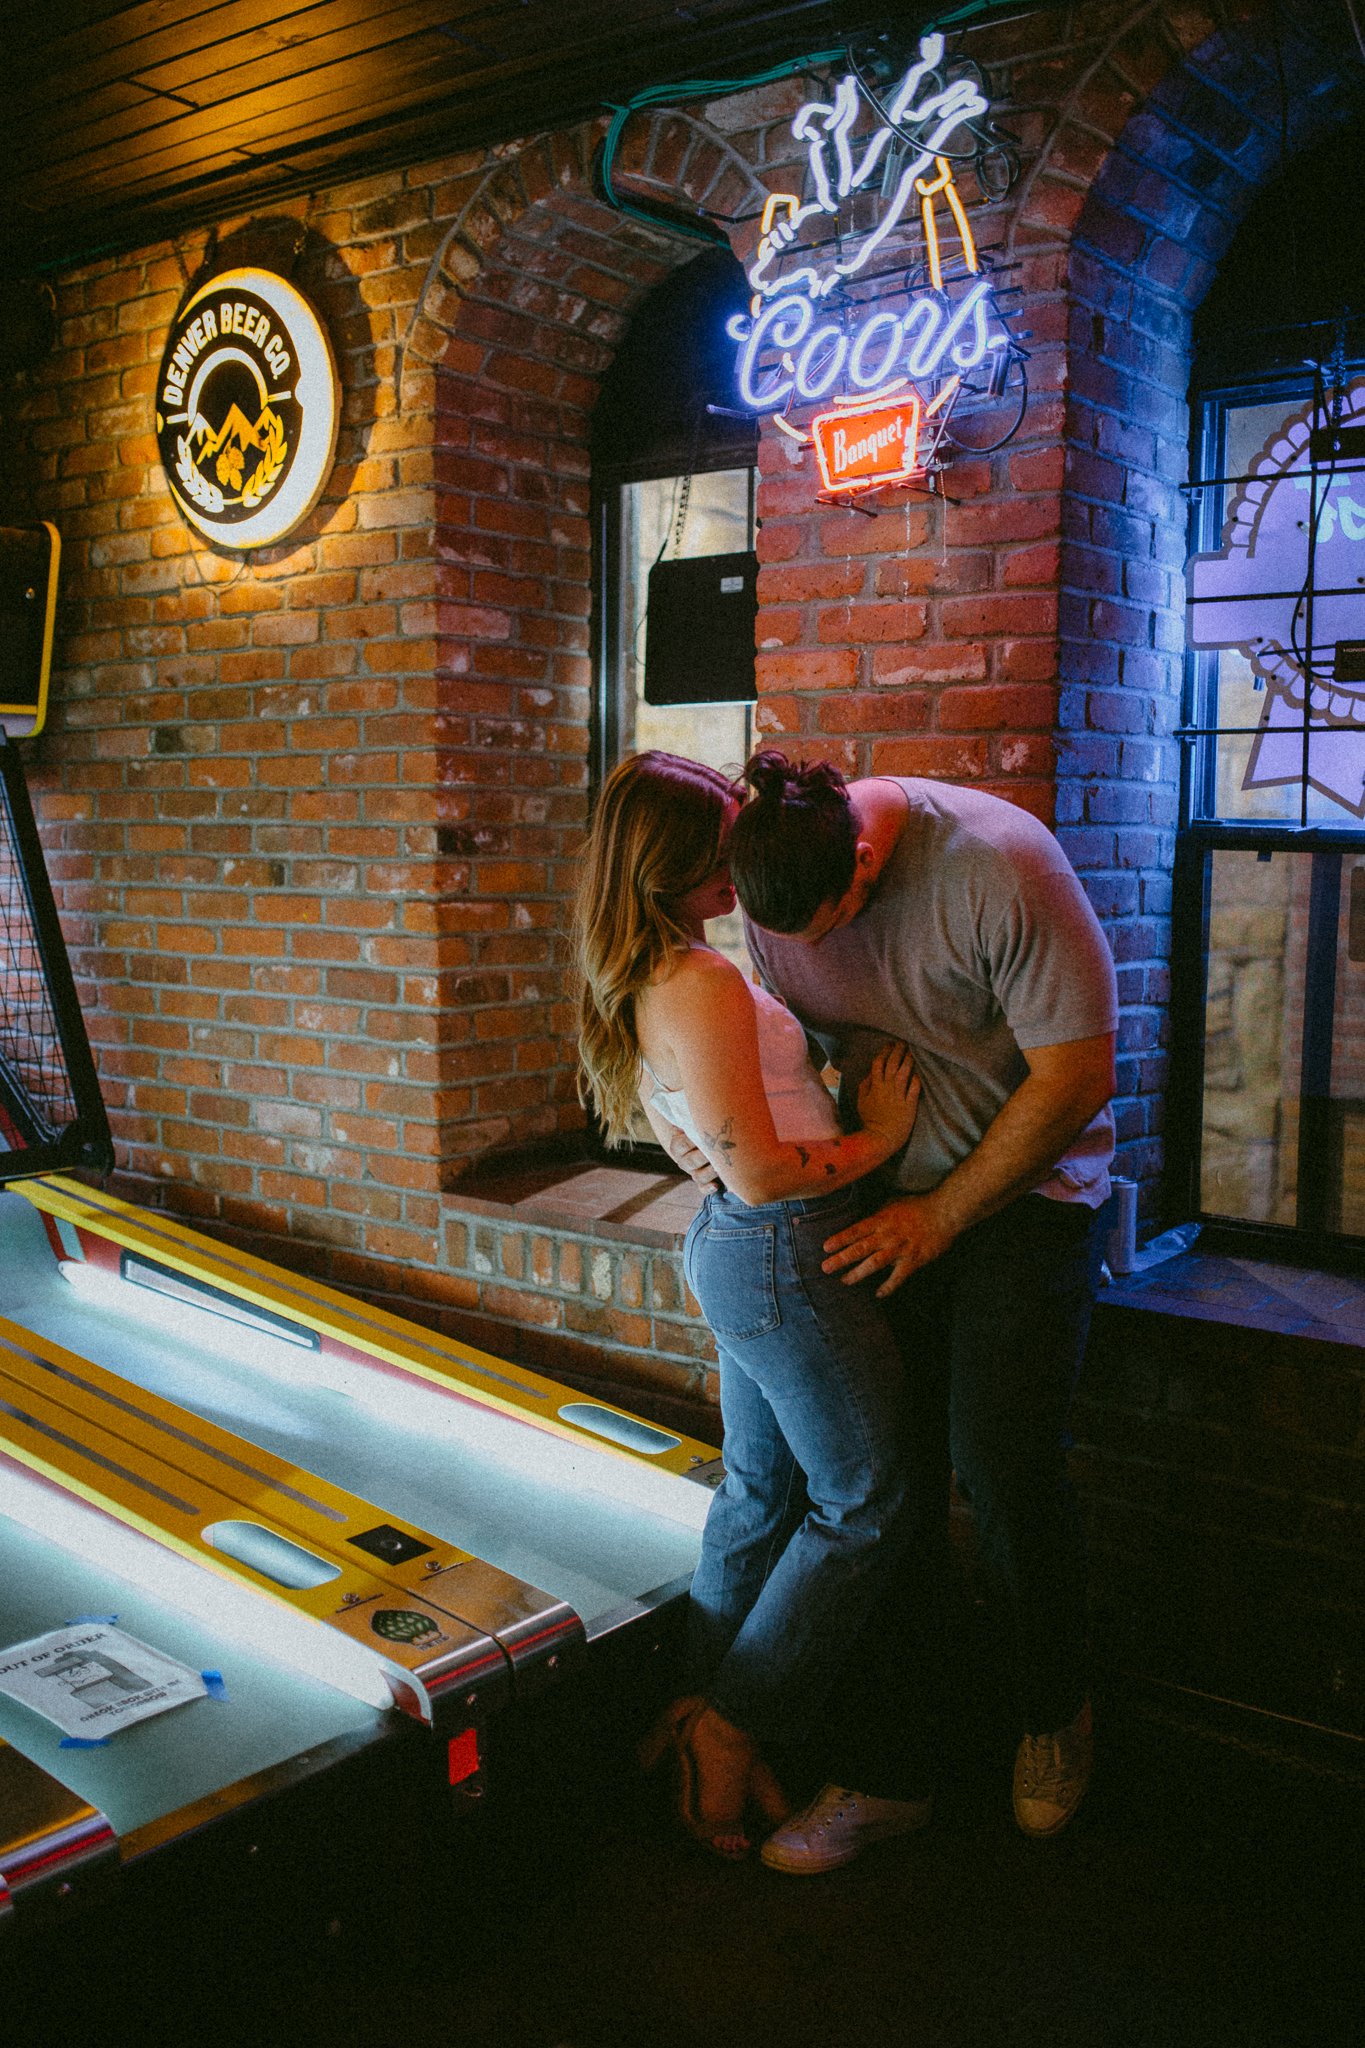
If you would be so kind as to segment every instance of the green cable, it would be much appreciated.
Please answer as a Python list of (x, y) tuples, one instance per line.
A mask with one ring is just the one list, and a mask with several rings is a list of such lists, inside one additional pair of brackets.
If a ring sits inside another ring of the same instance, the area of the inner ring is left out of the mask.
[(656, 225), (667, 225), (689, 237), (710, 243), (728, 240), (723, 231), (710, 224), (691, 223), (685, 216), (668, 215), (635, 205), (617, 195), (612, 179), (612, 166), (621, 135), (630, 116), (645, 107), (679, 100), (728, 96), (774, 82), (802, 70), (842, 57), (843, 47), (787, 61), (764, 72), (738, 81), (694, 80), (646, 88), (625, 103), (613, 106), (613, 118), (602, 141), (599, 172), (603, 197), (614, 210)]
[[(649, 106), (697, 98), (728, 97), (846, 57), (847, 44), (786, 61), (764, 72), (737, 80), (689, 80), (646, 88), (622, 104), (607, 102), (613, 114), (601, 145), (598, 172), (603, 199), (616, 211), (655, 226), (665, 226), (678, 233), (711, 244), (730, 243), (723, 230), (709, 221), (703, 225), (670, 208), (641, 206), (621, 197), (615, 190), (611, 169), (621, 136), (631, 115)], [(921, 35), (1009, 7), (1020, 8), (1021, 0), (967, 0), (968, 4), (931, 18), (919, 26)], [(1022, 0), (1023, 5), (1042, 4), (1042, 0)]]

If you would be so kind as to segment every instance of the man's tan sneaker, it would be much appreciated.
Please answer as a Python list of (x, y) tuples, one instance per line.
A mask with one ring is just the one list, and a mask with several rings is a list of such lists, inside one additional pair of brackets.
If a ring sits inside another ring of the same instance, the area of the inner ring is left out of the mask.
[(1024, 1833), (1039, 1838), (1055, 1835), (1068, 1823), (1081, 1801), (1089, 1784), (1093, 1760), (1092, 1714), (1087, 1700), (1074, 1721), (1067, 1727), (1053, 1734), (1023, 1736), (1016, 1757), (1013, 1781), (1013, 1804), (1016, 1821)]

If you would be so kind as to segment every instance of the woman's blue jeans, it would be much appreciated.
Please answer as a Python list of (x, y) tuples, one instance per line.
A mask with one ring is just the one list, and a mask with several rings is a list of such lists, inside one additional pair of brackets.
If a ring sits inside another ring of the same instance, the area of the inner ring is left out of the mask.
[(683, 1268), (718, 1344), (726, 1478), (712, 1501), (691, 1594), (690, 1649), (694, 1672), (714, 1707), (761, 1742), (799, 1743), (817, 1726), (832, 1690), (860, 1654), (864, 1627), (899, 1565), (906, 1515), (903, 1371), (888, 1322), (870, 1290), (848, 1288), (820, 1271), (824, 1240), (863, 1214), (866, 1197), (857, 1185), (830, 1195), (749, 1206), (727, 1191), (708, 1195), (686, 1238)]

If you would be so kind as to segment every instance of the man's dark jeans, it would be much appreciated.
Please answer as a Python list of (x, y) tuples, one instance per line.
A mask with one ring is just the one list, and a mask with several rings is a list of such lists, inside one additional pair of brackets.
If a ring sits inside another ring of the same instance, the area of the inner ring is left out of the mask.
[(973, 1511), (981, 1560), (1004, 1622), (1020, 1732), (1047, 1733), (1070, 1723), (1085, 1697), (1085, 1571), (1081, 1529), (1066, 1463), (1069, 1406), (1084, 1352), (1101, 1256), (1096, 1211), (1027, 1194), (966, 1233), (939, 1259), (913, 1276), (887, 1302), (906, 1369), (915, 1543), (911, 1566), (874, 1630), (866, 1666), (851, 1681), (845, 1712), (836, 1720), (829, 1778), (882, 1797), (914, 1797), (932, 1785), (943, 1703), (953, 1679), (942, 1666), (949, 1573), (948, 1510), (951, 1475)]

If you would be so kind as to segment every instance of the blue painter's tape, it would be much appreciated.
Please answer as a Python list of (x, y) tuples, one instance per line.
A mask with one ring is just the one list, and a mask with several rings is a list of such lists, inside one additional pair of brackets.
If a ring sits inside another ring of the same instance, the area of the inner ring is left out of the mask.
[(206, 1688), (207, 1696), (214, 1699), (228, 1700), (228, 1693), (221, 1671), (205, 1669), (200, 1674)]
[(91, 1749), (109, 1746), (109, 1738), (90, 1739), (65, 1736), (60, 1740), (59, 1747), (63, 1749)]
[(95, 1625), (115, 1625), (119, 1618), (117, 1614), (81, 1614), (68, 1619), (63, 1625), (69, 1627)]

